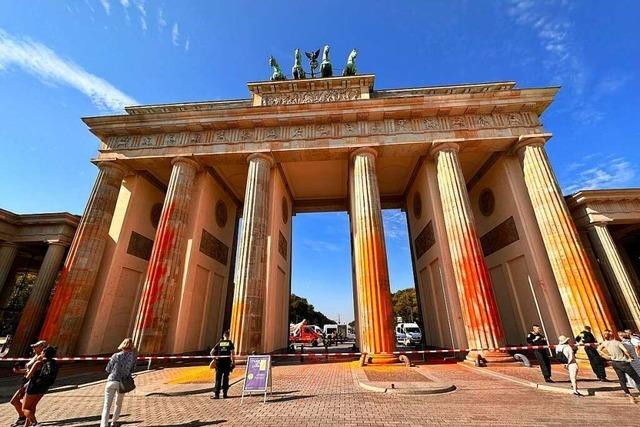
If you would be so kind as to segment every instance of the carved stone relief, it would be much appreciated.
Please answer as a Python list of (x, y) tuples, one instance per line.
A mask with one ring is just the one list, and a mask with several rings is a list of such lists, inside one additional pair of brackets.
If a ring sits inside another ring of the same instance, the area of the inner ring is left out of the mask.
[(226, 266), (228, 261), (229, 247), (210, 233), (203, 229), (199, 248), (200, 252), (204, 254)]
[(151, 256), (154, 241), (132, 230), (129, 241), (127, 249), (127, 254), (129, 254), (148, 261)]
[(415, 239), (414, 242), (415, 253), (416, 259), (421, 258), (435, 243), (435, 237), (433, 229), (432, 221), (429, 221)]
[(331, 102), (355, 100), (359, 99), (361, 95), (360, 89), (328, 89), (330, 90), (313, 91), (291, 92), (272, 94), (263, 94), (261, 102), (262, 106), (285, 105), (305, 104), (314, 103)]
[(286, 260), (287, 259), (288, 247), (288, 243), (284, 235), (280, 232), (279, 231), (278, 250), (278, 251), (282, 257)]
[(488, 256), (509, 245), (519, 240), (519, 237), (513, 216), (509, 218), (488, 232), (480, 238), (481, 245), (485, 256)]

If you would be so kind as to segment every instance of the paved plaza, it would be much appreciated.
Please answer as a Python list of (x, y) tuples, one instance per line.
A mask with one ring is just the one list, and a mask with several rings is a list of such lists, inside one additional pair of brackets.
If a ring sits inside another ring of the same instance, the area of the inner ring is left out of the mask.
[[(138, 389), (125, 398), (121, 421), (123, 426), (181, 426), (242, 425), (304, 426), (333, 425), (347, 426), (452, 424), (461, 425), (556, 425), (583, 424), (628, 426), (637, 425), (637, 406), (623, 398), (620, 391), (611, 392), (608, 396), (597, 395), (579, 398), (568, 394), (539, 390), (493, 374), (497, 372), (455, 364), (420, 365), (417, 370), (441, 381), (455, 384), (456, 391), (442, 394), (411, 396), (368, 392), (358, 386), (355, 373), (360, 369), (355, 362), (278, 366), (273, 367), (273, 393), (264, 405), (259, 397), (240, 399), (241, 382), (231, 387), (229, 400), (210, 400), (211, 384), (206, 384), (207, 367), (174, 367), (140, 373), (137, 378)], [(38, 413), (39, 420), (46, 426), (96, 426), (99, 422), (104, 384), (99, 383), (81, 388), (53, 393), (44, 398)], [(7, 402), (0, 405), (0, 425), (7, 426), (16, 418), (13, 409)], [(520, 368), (500, 369), (499, 375), (512, 374)], [(553, 375), (560, 381), (566, 380), (559, 368)], [(232, 374), (232, 382), (236, 382), (243, 374), (238, 370)], [(528, 370), (533, 380), (537, 379), (537, 368)], [(556, 387), (568, 389), (568, 383), (560, 382)]]

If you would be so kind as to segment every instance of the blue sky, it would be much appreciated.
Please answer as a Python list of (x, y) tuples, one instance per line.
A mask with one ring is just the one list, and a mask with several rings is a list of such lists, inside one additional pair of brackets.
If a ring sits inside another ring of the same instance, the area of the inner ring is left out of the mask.
[[(520, 87), (562, 85), (562, 90), (542, 121), (555, 136), (546, 147), (565, 193), (584, 188), (640, 186), (640, 121), (638, 117), (640, 52), (639, 3), (635, 1), (417, 1), (395, 2), (369, 1), (325, 1), (305, 2), (100, 0), (36, 1), (2, 0), (0, 8), (0, 207), (17, 212), (68, 211), (81, 214), (97, 170), (87, 161), (96, 154), (97, 141), (86, 129), (79, 117), (121, 111), (122, 105), (208, 100), (248, 97), (246, 82), (265, 79), (271, 74), (266, 60), (272, 53), (288, 70), (293, 49), (311, 50), (330, 43), (334, 67), (341, 67), (350, 49), (359, 48), (358, 70), (376, 74), (376, 88), (389, 88), (506, 80), (515, 80)], [(330, 316), (352, 317), (348, 225), (346, 214), (298, 215), (294, 220), (294, 291), (308, 298)], [(404, 219), (398, 212), (384, 213), (393, 290), (413, 285)]]

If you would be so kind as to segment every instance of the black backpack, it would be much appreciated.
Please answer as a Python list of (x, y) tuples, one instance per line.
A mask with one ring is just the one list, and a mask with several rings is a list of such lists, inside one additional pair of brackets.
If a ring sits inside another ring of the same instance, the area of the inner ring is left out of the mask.
[(556, 351), (555, 352), (555, 358), (561, 363), (566, 365), (567, 363), (568, 365), (568, 360), (565, 354), (561, 351), (560, 352)]
[(43, 387), (49, 388), (54, 383), (58, 373), (58, 367), (57, 363), (53, 360), (46, 360), (43, 364), (39, 374), (36, 379), (38, 384)]

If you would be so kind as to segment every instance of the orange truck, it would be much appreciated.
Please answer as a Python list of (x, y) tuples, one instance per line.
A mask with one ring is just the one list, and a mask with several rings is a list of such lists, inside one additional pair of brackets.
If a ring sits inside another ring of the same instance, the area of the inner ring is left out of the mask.
[(301, 322), (296, 324), (290, 324), (290, 330), (289, 339), (290, 343), (294, 343), (311, 344), (311, 346), (316, 347), (322, 340), (322, 335), (318, 332), (314, 326), (306, 324), (306, 319)]

